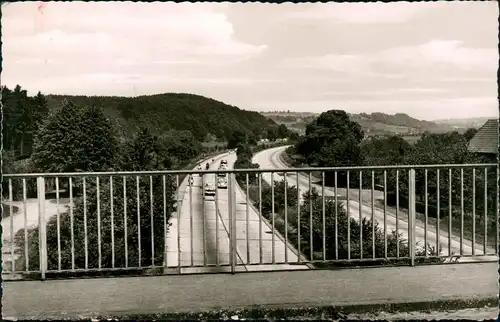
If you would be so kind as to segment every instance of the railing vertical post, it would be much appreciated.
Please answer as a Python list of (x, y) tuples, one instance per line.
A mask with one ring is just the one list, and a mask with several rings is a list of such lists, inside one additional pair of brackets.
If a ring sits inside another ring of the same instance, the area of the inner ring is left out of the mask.
[(237, 214), (236, 192), (237, 183), (236, 179), (236, 175), (234, 172), (232, 176), (233, 181), (232, 192), (233, 214), (232, 221), (231, 223), (233, 227), (232, 230), (233, 252), (232, 257), (233, 255), (233, 273), (237, 272), (236, 271), (236, 267), (238, 259), (237, 246), (237, 230), (236, 223), (237, 217), (236, 212)]
[(410, 266), (415, 266), (415, 231), (416, 227), (415, 223), (416, 219), (416, 200), (415, 177), (415, 169), (409, 169), (409, 187), (408, 191), (409, 195), (408, 197), (409, 203), (408, 208), (409, 212), (408, 225), (408, 232), (409, 238), (408, 242), (410, 259)]
[(47, 240), (46, 231), (45, 208), (45, 182), (44, 177), (37, 177), (37, 192), (39, 215), (39, 254), (40, 258), (39, 258), (41, 277), (42, 280), (45, 280), (46, 276), (47, 266)]
[(231, 274), (235, 274), (236, 270), (236, 257), (235, 255), (236, 249), (234, 241), (235, 241), (234, 234), (234, 227), (233, 223), (236, 218), (235, 214), (237, 209), (235, 209), (236, 205), (234, 201), (234, 183), (235, 175), (231, 173), (228, 176), (228, 208), (229, 212), (228, 216), (229, 242), (229, 249), (230, 253), (229, 255), (231, 270)]

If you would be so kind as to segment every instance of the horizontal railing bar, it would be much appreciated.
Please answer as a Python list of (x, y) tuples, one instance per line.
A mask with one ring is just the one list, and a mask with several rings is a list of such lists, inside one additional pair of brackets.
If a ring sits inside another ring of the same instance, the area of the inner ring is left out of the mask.
[(326, 264), (333, 263), (331, 264), (338, 263), (345, 263), (366, 262), (388, 261), (405, 260), (410, 260), (410, 257), (393, 257), (385, 258), (381, 257), (383, 258), (362, 258), (340, 259), (320, 260), (305, 261), (301, 261), (301, 263), (295, 262), (289, 262), (288, 264), (292, 265), (297, 264)]
[(39, 274), (42, 272), (39, 270), (33, 270), (27, 271), (25, 270), (12, 272), (12, 271), (3, 270), (2, 273), (2, 275), (22, 275), (35, 274)]
[[(405, 257), (391, 257), (365, 258), (361, 259), (359, 258), (331, 260), (309, 260), (298, 262), (278, 262), (274, 264), (270, 263), (258, 263), (260, 262), (239, 264), (236, 266), (248, 266), (277, 265), (283, 264), (292, 265), (317, 264), (342, 263), (367, 262), (407, 260), (411, 258), (407, 256)], [(47, 270), (47, 273), (60, 273), (83, 272), (117, 271), (128, 271), (154, 269), (175, 269), (179, 266), (143, 266), (141, 267), (126, 267), (104, 268), (75, 269)], [(428, 255), (428, 257), (415, 255), (415, 258), (422, 259), (441, 259), (461, 257), (467, 258), (472, 257), (477, 257), (478, 261), (484, 261), (483, 257), (496, 255), (492, 253), (493, 254), (477, 255), (466, 254), (464, 255), (454, 255), (450, 256), (446, 255)], [(181, 265), (180, 268), (192, 268), (215, 267), (230, 267), (230, 264), (208, 264), (206, 265)], [(36, 273), (40, 273), (40, 271), (21, 271), (17, 272), (5, 271), (1, 275), (10, 275), (14, 274), (23, 275)]]
[[(52, 270), (47, 270), (47, 273), (61, 273), (84, 272), (89, 272), (112, 271), (125, 271), (129, 270), (132, 271), (137, 270), (160, 269), (177, 269), (178, 267), (187, 269), (208, 267), (212, 268), (217, 267), (230, 267), (230, 264), (209, 264), (205, 265), (196, 265), (190, 266), (192, 265), (170, 266), (167, 267), (163, 266), (156, 266), (126, 267), (104, 268), (99, 268), (79, 269), (71, 270), (73, 269)], [(26, 274), (25, 270), (18, 272), (13, 273), (20, 274)], [(31, 271), (31, 273), (41, 273), (38, 271)], [(2, 274), (12, 274), (12, 272), (5, 272)], [(255, 265), (263, 265), (258, 263), (252, 263)], [(240, 265), (246, 265), (245, 263)]]
[[(87, 272), (91, 272), (112, 271), (125, 271), (129, 270), (132, 271), (137, 270), (158, 269), (163, 269), (166, 267), (162, 266), (144, 266), (140, 267), (118, 267), (112, 268), (108, 267), (104, 268), (98, 268), (80, 269), (76, 269), (72, 270), (72, 269), (52, 270), (48, 270), (45, 272), (50, 273), (60, 273)], [(176, 267), (171, 267), (174, 268)]]
[(487, 164), (445, 164), (423, 165), (399, 165), (377, 166), (338, 167), (313, 167), (295, 168), (251, 169), (235, 169), (213, 170), (173, 170), (151, 171), (131, 171), (109, 172), (79, 172), (57, 173), (39, 173), (17, 174), (2, 174), (7, 178), (16, 178), (53, 177), (80, 177), (87, 176), (91, 177), (100, 176), (149, 175), (166, 175), (189, 174), (207, 174), (230, 173), (278, 173), (301, 172), (336, 171), (349, 171), (378, 170), (380, 171), (394, 169), (440, 169), (483, 168), (498, 167), (499, 164), (489, 163)]
[[(479, 255), (475, 254), (466, 254), (462, 255), (458, 254), (454, 255), (428, 255), (426, 258), (425, 255), (417, 255), (414, 257), (419, 258), (434, 259), (441, 258), (439, 259), (448, 258), (467, 258), (474, 257), (479, 259), (477, 260), (481, 260), (483, 261), (485, 260), (480, 258), (487, 257), (496, 256), (496, 254), (494, 253), (487, 253)], [(499, 259), (494, 259), (497, 260)]]

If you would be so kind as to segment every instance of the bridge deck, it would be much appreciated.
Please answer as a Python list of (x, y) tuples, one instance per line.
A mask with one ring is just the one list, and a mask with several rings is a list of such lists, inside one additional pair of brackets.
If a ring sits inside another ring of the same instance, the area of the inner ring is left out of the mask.
[(94, 316), (110, 316), (123, 317), (127, 315), (184, 313), (210, 310), (247, 308), (257, 306), (286, 308), (292, 306), (358, 306), (391, 303), (417, 303), (438, 301), (495, 299), (498, 293), (498, 263), (471, 263), (433, 266), (351, 269), (320, 271), (261, 272), (230, 275), (225, 274), (85, 279), (71, 280), (27, 281), (3, 282), (3, 317), (46, 319), (50, 318), (61, 319)]

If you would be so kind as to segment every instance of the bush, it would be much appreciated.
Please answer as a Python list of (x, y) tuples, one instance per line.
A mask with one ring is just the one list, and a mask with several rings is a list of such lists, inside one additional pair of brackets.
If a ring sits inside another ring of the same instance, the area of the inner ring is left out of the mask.
[[(163, 202), (163, 178), (159, 176), (153, 176), (153, 227), (151, 222), (150, 185), (148, 180), (141, 179), (139, 185), (140, 239), (138, 238), (137, 195), (135, 178), (126, 178), (127, 232), (125, 236), (124, 214), (123, 183), (122, 177), (113, 179), (113, 199), (109, 198), (110, 194), (110, 183), (109, 178), (99, 180), (100, 214), (100, 221), (98, 221), (97, 185), (95, 179), (87, 179), (86, 205), (88, 253), (88, 268), (98, 268), (98, 225), (101, 230), (101, 267), (112, 267), (111, 228), (111, 200), (113, 200), (113, 219), (114, 235), (115, 267), (125, 267), (125, 239), (128, 244), (128, 266), (135, 266), (139, 265), (139, 239), (141, 244), (141, 265), (148, 266), (152, 263), (152, 249), (151, 244), (154, 240), (154, 257), (156, 266), (163, 261), (164, 249), (164, 222), (168, 223), (171, 215), (175, 208), (175, 202), (174, 198), (175, 188), (173, 178), (165, 177), (166, 209)], [(83, 199), (78, 196), (75, 201), (73, 217), (75, 268), (85, 268), (85, 210)], [(69, 211), (61, 214), (60, 219), (61, 261), (62, 269), (71, 269), (72, 258), (71, 245), (71, 218)], [(48, 270), (58, 269), (57, 234), (57, 217), (53, 216), (47, 224)], [(29, 255), (30, 267), (38, 267), (39, 263), (38, 242), (38, 227), (29, 231)], [(16, 242), (24, 252), (24, 231), (20, 230), (16, 235)], [(24, 270), (24, 253), (19, 267)]]
[[(276, 181), (274, 191), (274, 206), (275, 212), (280, 212), (278, 211), (284, 210), (285, 202), (285, 184), (284, 180), (280, 181)], [(272, 191), (271, 187), (266, 185), (262, 190), (262, 211), (267, 213), (272, 211)], [(291, 186), (287, 181), (287, 185), (286, 194), (287, 192), (286, 204), (288, 209), (295, 208), (297, 207), (297, 189), (295, 186)]]
[[(168, 223), (172, 212), (175, 211), (175, 177), (165, 176), (165, 194), (163, 194), (163, 176), (152, 176), (153, 198), (153, 225), (151, 225), (150, 177), (139, 179), (139, 205), (137, 205), (137, 195), (135, 177), (126, 178), (127, 233), (125, 234), (123, 183), (123, 178), (115, 178), (113, 184), (113, 197), (110, 196), (110, 178), (99, 178), (99, 212), (100, 220), (98, 220), (98, 206), (97, 182), (95, 178), (88, 178), (86, 184), (86, 209), (82, 196), (82, 178), (73, 178), (74, 207), (73, 216), (73, 236), (75, 261), (75, 268), (85, 268), (85, 209), (86, 215), (89, 268), (97, 268), (99, 260), (98, 251), (98, 226), (101, 230), (101, 267), (112, 267), (111, 226), (114, 230), (115, 254), (115, 267), (125, 267), (125, 240), (128, 244), (128, 262), (129, 266), (144, 265), (151, 266), (153, 250), (156, 264), (163, 260), (164, 234), (164, 221)], [(121, 160), (113, 159), (117, 170), (152, 170), (164, 168), (168, 161), (168, 156), (162, 155), (158, 145), (158, 138), (145, 129), (141, 129), (131, 140), (121, 147)], [(63, 269), (71, 269), (72, 258), (71, 231), (71, 219), (69, 210), (60, 216), (61, 263)], [(58, 269), (57, 217), (53, 216), (47, 224), (48, 269)], [(38, 227), (29, 231), (28, 247), (30, 267), (39, 266)], [(23, 253), (25, 248), (24, 231), (20, 230), (16, 236), (16, 242)], [(113, 225), (111, 225), (111, 207), (113, 201)], [(139, 207), (140, 221), (136, 216)], [(65, 161), (65, 166), (75, 166)], [(139, 263), (139, 249), (141, 253), (141, 263)], [(140, 239), (137, 230), (140, 225)], [(110, 148), (118, 150), (118, 145)], [(23, 266), (24, 258), (19, 264)], [(62, 183), (67, 180), (58, 180)], [(75, 127), (76, 131), (82, 130)], [(154, 247), (150, 247), (153, 241)]]
[[(300, 251), (308, 258), (311, 252), (310, 235), (311, 231), (309, 206), (312, 202), (312, 212), (313, 260), (323, 260), (323, 224), (322, 199), (314, 188), (310, 197), (308, 192), (303, 194), (303, 201), (300, 206)], [(342, 203), (337, 204), (331, 200), (325, 200), (325, 226), (326, 260), (336, 260), (336, 247), (339, 261), (348, 259), (347, 222), (348, 218), (346, 210)], [(353, 218), (349, 218), (350, 248), (351, 259), (361, 258), (360, 239), (360, 227), (362, 227), (363, 244), (362, 248), (363, 258), (373, 258), (373, 241), (372, 228), (375, 236), (375, 257), (378, 262), (385, 257), (385, 243), (384, 232), (377, 222), (366, 218), (360, 223)], [(297, 192), (296, 187), (288, 185), (287, 190), (287, 236), (290, 243), (298, 249), (298, 237), (299, 219), (297, 215)], [(275, 228), (285, 237), (284, 181), (275, 182)], [(387, 231), (387, 257), (397, 257), (397, 246), (399, 242), (399, 257), (409, 257), (409, 249), (400, 233), (397, 237), (395, 231)], [(271, 187), (263, 183), (262, 192), (262, 213), (265, 218), (272, 221), (271, 204)], [(249, 196), (257, 210), (259, 206), (258, 190), (254, 185), (249, 188)], [(416, 249), (416, 256), (425, 256), (425, 250)], [(434, 255), (437, 253), (428, 247), (428, 255)], [(338, 239), (336, 244), (335, 237), (335, 224), (337, 224), (337, 233)], [(431, 262), (436, 262), (440, 259), (427, 259)], [(366, 265), (360, 262), (355, 265)], [(370, 261), (365, 264), (370, 265)]]
[[(373, 230), (375, 233), (375, 258), (385, 258), (385, 241), (383, 229), (379, 227), (378, 221), (371, 222), (371, 219), (363, 218), (361, 223), (350, 216), (349, 220), (350, 246), (351, 258), (361, 258), (361, 254), (366, 258), (373, 258)], [(333, 200), (325, 200), (325, 209), (326, 253), (327, 259), (335, 259), (335, 250), (338, 246), (338, 259), (348, 259), (348, 253), (347, 224), (348, 216), (346, 210), (341, 203), (336, 204)], [(312, 218), (313, 252), (322, 252), (323, 224), (322, 199), (314, 189), (313, 190), (310, 198), (309, 192), (303, 193), (304, 203), (301, 208), (301, 231), (303, 235), (301, 247), (307, 255), (311, 248), (309, 237), (311, 232), (310, 223), (310, 205), (312, 202)], [(387, 257), (397, 257), (397, 240), (395, 231), (387, 231)], [(409, 255), (409, 250), (403, 239), (399, 235), (399, 257), (405, 257)], [(337, 227), (338, 245), (335, 241), (335, 211), (337, 211)], [(362, 251), (360, 248), (360, 228), (362, 228)]]

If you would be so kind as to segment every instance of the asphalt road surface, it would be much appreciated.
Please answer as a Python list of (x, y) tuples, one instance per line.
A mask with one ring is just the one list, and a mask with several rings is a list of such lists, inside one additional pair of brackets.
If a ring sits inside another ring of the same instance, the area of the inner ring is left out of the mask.
[[(203, 197), (203, 184), (210, 183), (216, 186), (215, 174), (207, 174), (202, 177), (195, 174), (192, 187), (187, 184), (187, 177), (181, 185), (182, 204), (180, 208), (180, 216), (171, 220), (172, 225), (169, 229), (167, 244), (167, 267), (177, 267), (179, 263), (179, 248), (181, 272), (192, 273), (230, 271), (230, 249), (229, 236), (230, 230), (229, 197), (229, 189), (217, 189), (216, 197)], [(287, 253), (287, 260), (292, 263), (297, 262), (297, 251), (290, 245), (285, 245), (284, 239), (269, 224), (250, 204), (246, 204), (246, 196), (242, 189), (233, 180), (234, 194), (236, 198), (234, 204), (235, 208), (236, 271), (288, 270), (303, 269), (308, 269), (307, 265), (289, 265), (285, 263), (285, 249)], [(228, 168), (231, 169), (236, 159), (236, 154), (232, 152), (214, 157), (214, 162), (209, 160), (210, 170), (218, 169), (221, 159), (228, 160)], [(221, 266), (201, 267), (207, 265), (217, 265)]]
[[(261, 151), (254, 156), (252, 162), (259, 164), (261, 169), (278, 169), (287, 167), (280, 158), (280, 154), (288, 147), (286, 146)], [(360, 206), (359, 199), (359, 193), (357, 189), (350, 189), (350, 199), (349, 204), (351, 217), (359, 221), (360, 215), (359, 210)], [(400, 212), (399, 217), (399, 231), (404, 239), (408, 240), (408, 224), (404, 214)], [(417, 223), (416, 230), (415, 239), (419, 248), (424, 248), (424, 240), (425, 230), (422, 224)], [(386, 226), (388, 233), (396, 229), (396, 215), (388, 209), (386, 219)], [(439, 239), (442, 248), (441, 255), (448, 255), (448, 235), (447, 231), (441, 230)], [(303, 174), (299, 174), (299, 186), (301, 194), (309, 190), (309, 177)], [(460, 243), (458, 237), (452, 235), (451, 250), (451, 254), (460, 255)], [(436, 237), (435, 228), (428, 227), (427, 232), (427, 241), (432, 247), (436, 246)], [(380, 229), (384, 229), (384, 212), (376, 209), (373, 214), (374, 219), (378, 221)], [(361, 207), (362, 218), (372, 219), (372, 208), (363, 204)], [(472, 242), (464, 239), (463, 251), (463, 255), (472, 254)], [(295, 186), (297, 181), (296, 175), (287, 175), (287, 183)], [(483, 245), (475, 244), (475, 251), (476, 255), (480, 255), (484, 254)], [(329, 187), (325, 187), (325, 196), (334, 196), (334, 189)], [(283, 173), (274, 173), (274, 181), (283, 181)], [(383, 193), (379, 191), (374, 191), (374, 199), (383, 199)], [(271, 179), (271, 174), (263, 174), (263, 179), (270, 185)], [(458, 260), (459, 262), (477, 260), (477, 258), (463, 257)], [(321, 185), (312, 183), (312, 187), (313, 185), (321, 196)], [(487, 248), (487, 254), (494, 254), (495, 250), (491, 248)], [(486, 256), (487, 259), (498, 260), (498, 256)], [(363, 199), (368, 194), (363, 191)], [(314, 177), (310, 182), (315, 182)], [(371, 189), (365, 192), (371, 193)]]

